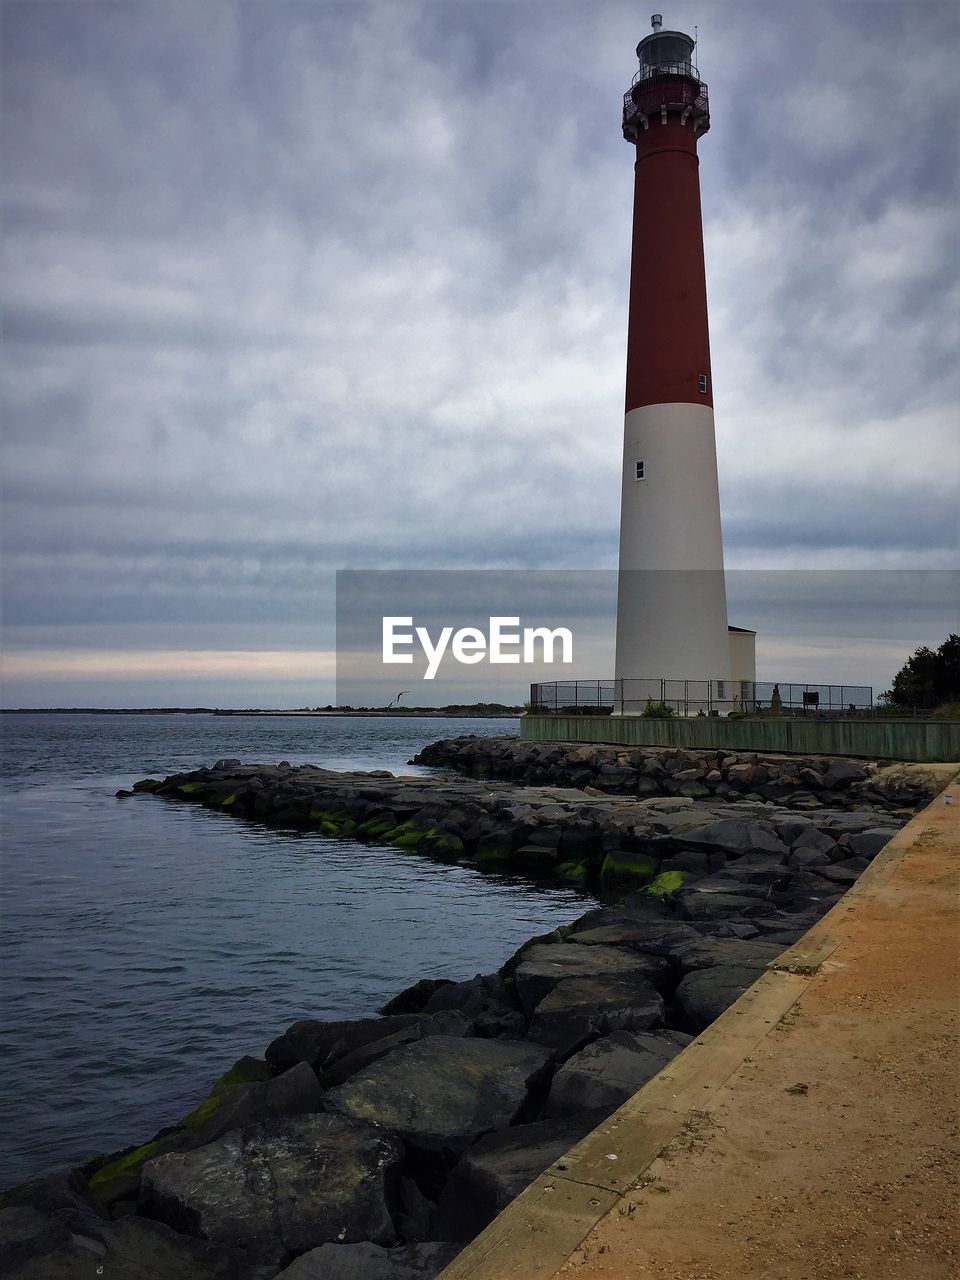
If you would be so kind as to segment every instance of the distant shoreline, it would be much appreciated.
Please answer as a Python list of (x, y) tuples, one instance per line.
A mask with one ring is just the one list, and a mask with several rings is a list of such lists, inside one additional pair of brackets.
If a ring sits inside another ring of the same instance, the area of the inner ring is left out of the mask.
[(40, 708), (22, 707), (18, 708), (0, 708), (0, 714), (14, 714), (51, 715), (58, 714), (87, 715), (199, 715), (257, 717), (341, 718), (345, 717), (418, 718), (459, 718), (514, 719), (522, 714), (522, 707), (487, 710), (480, 707), (425, 708), (308, 710), (272, 709), (236, 709), (167, 707), (163, 708), (99, 708), (72, 707)]

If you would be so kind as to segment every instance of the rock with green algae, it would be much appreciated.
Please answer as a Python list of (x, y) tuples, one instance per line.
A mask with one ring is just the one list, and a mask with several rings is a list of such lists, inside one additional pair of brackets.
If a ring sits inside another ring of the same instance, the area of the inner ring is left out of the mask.
[(555, 865), (552, 869), (554, 876), (573, 884), (584, 885), (590, 880), (592, 873), (588, 863), (581, 861), (568, 861)]
[(235, 1128), (270, 1117), (303, 1113), (320, 1109), (321, 1089), (315, 1073), (307, 1067), (274, 1080), (267, 1063), (245, 1056), (216, 1081), (209, 1095), (174, 1127), (164, 1130), (149, 1142), (87, 1165), (90, 1189), (103, 1204), (110, 1205), (136, 1194), (144, 1163), (168, 1152), (193, 1149)]
[(670, 870), (659, 874), (640, 892), (656, 898), (662, 898), (669, 894), (677, 892), (683, 885), (685, 880), (685, 873), (678, 870)]
[(657, 874), (659, 863), (640, 854), (623, 851), (611, 851), (605, 857), (600, 869), (600, 880), (605, 886), (618, 885), (630, 886), (649, 883)]

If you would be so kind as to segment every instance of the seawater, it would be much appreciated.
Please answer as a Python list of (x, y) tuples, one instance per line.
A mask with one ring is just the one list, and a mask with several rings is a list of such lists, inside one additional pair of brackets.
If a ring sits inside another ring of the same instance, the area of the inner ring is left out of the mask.
[(142, 796), (119, 800), (114, 793), (144, 776), (160, 776), (234, 756), (248, 762), (309, 762), (336, 769), (388, 769), (396, 773), (436, 772), (407, 765), (408, 758), (430, 741), (462, 733), (517, 733), (512, 720), (78, 715), (7, 715), (0, 717), (0, 775), (3, 781), (2, 972), (3, 994), (0, 1185), (6, 1186), (148, 1138), (189, 1111), (230, 1064), (243, 1053), (261, 1057), (268, 1042), (298, 1018), (351, 1018), (369, 1015), (399, 990), (425, 975), (460, 980), (496, 968), (528, 937), (575, 918), (594, 902), (578, 890), (435, 863), (417, 854), (312, 834), (276, 831), (194, 806)]

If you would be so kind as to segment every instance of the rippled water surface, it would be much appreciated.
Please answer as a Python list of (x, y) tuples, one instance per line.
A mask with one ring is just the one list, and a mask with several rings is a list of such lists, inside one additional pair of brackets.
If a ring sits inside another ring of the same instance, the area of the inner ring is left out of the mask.
[(430, 862), (419, 855), (309, 834), (275, 832), (205, 809), (144, 796), (116, 800), (114, 792), (140, 778), (213, 763), (219, 756), (411, 772), (405, 761), (425, 743), (457, 733), (515, 733), (518, 722), (506, 720), (161, 716), (2, 715), (3, 788), (3, 998), (0, 1186), (150, 1137), (190, 1109), (231, 1062), (246, 1052), (260, 1057), (269, 1041), (298, 1017), (363, 1017), (421, 975), (463, 978), (498, 967), (524, 938), (578, 916), (593, 901), (577, 891)]

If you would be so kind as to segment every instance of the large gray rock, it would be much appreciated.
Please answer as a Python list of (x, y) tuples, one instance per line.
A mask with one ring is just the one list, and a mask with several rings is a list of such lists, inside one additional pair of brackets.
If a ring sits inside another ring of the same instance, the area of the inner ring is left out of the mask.
[(86, 1167), (91, 1189), (102, 1204), (113, 1207), (118, 1201), (134, 1202), (138, 1193), (142, 1166), (149, 1160), (172, 1151), (194, 1150), (231, 1130), (284, 1115), (302, 1114), (321, 1110), (322, 1092), (315, 1071), (302, 1061), (279, 1077), (272, 1077), (266, 1062), (245, 1056), (239, 1060), (215, 1082), (209, 1095), (174, 1127), (146, 1144), (98, 1158)]
[(84, 1178), (78, 1171), (26, 1182), (3, 1193), (0, 1214), (0, 1262), (5, 1268), (70, 1240), (74, 1236), (96, 1239), (108, 1221), (102, 1207), (91, 1194)]
[(673, 955), (684, 974), (703, 969), (724, 965), (735, 965), (754, 969), (759, 973), (782, 952), (780, 945), (759, 940), (732, 938), (702, 938), (695, 942), (676, 948)]
[(459, 1013), (469, 1019), (478, 1035), (489, 1037), (503, 1036), (509, 1038), (522, 1036), (526, 1025), (514, 987), (498, 974), (478, 975), (469, 981), (450, 984), (432, 994), (425, 1007), (425, 1012), (432, 1014)]
[(707, 875), (724, 864), (727, 856), (721, 853), (709, 854), (703, 851), (693, 850), (681, 850), (668, 857), (664, 857), (660, 863), (660, 871), (682, 871), (688, 879), (693, 879)]
[(605, 976), (564, 979), (538, 1005), (534, 1011), (528, 1034), (529, 1039), (558, 1051), (561, 1056), (567, 1056), (590, 1040), (617, 1030), (647, 1030), (663, 1020), (664, 1002), (659, 993), (643, 977)]
[(843, 760), (832, 760), (829, 767), (823, 777), (823, 785), (829, 789), (839, 789), (847, 787), (866, 778), (868, 772), (865, 766), (856, 764)]
[(332, 1061), (369, 1043), (394, 1034), (403, 1029), (416, 1025), (421, 1020), (422, 1014), (400, 1014), (391, 1016), (342, 1021), (322, 1021), (307, 1019), (297, 1021), (267, 1047), (265, 1058), (275, 1072), (285, 1071), (299, 1062), (306, 1062), (319, 1070)]
[(401, 1047), (432, 1036), (466, 1037), (475, 1035), (474, 1025), (465, 1014), (457, 1010), (450, 1009), (439, 1011), (423, 1018), (416, 1023), (377, 1040), (369, 1041), (351, 1052), (338, 1056), (324, 1066), (321, 1071), (324, 1086), (328, 1088), (342, 1083), (372, 1063)]
[(570, 1058), (554, 1075), (544, 1112), (549, 1116), (569, 1115), (586, 1110), (612, 1112), (659, 1072), (690, 1040), (690, 1036), (671, 1030), (642, 1033), (618, 1031), (591, 1043)]
[(433, 1280), (453, 1259), (462, 1247), (459, 1243), (433, 1242), (402, 1245), (387, 1249), (368, 1242), (349, 1244), (325, 1244), (304, 1254), (278, 1275), (277, 1280)]
[(602, 944), (584, 946), (575, 942), (539, 945), (525, 952), (522, 962), (515, 971), (514, 977), (521, 1002), (529, 1017), (540, 1002), (562, 980), (575, 977), (590, 978), (642, 976), (652, 981), (663, 978), (668, 970), (668, 963), (660, 957)]
[[(32, 1227), (26, 1222), (23, 1209), (0, 1211), (0, 1235), (8, 1245), (10, 1228), (20, 1237), (19, 1257), (0, 1246), (0, 1265), (5, 1280), (92, 1280), (101, 1268), (105, 1280), (266, 1280), (275, 1274), (283, 1255), (264, 1256), (259, 1264), (239, 1249), (200, 1240), (177, 1233), (161, 1223), (132, 1216), (104, 1224), (97, 1234), (75, 1231), (63, 1236), (55, 1222), (36, 1210), (27, 1211), (37, 1218)], [(1, 1222), (13, 1213), (19, 1215), (19, 1229), (10, 1218), (6, 1227)], [(33, 1240), (24, 1239), (24, 1228)]]
[(806, 847), (794, 847), (789, 857), (789, 861), (791, 869), (815, 869), (829, 864), (831, 859), (827, 851)]
[(632, 949), (643, 953), (661, 957), (669, 955), (676, 946), (686, 941), (695, 941), (698, 935), (688, 925), (679, 921), (659, 920), (636, 920), (621, 911), (593, 923), (589, 922), (581, 928), (578, 921), (571, 931), (570, 938), (580, 945), (606, 945)]
[(455, 1167), (440, 1198), (434, 1224), (434, 1233), (448, 1240), (470, 1241), (541, 1173), (565, 1154), (606, 1117), (601, 1111), (584, 1114), (520, 1125), (483, 1138), (466, 1152)]
[(821, 867), (817, 869), (817, 874), (827, 881), (832, 882), (843, 887), (850, 887), (857, 881), (870, 864), (867, 858), (854, 857), (831, 865)]
[(785, 880), (790, 874), (789, 868), (781, 868), (779, 875), (772, 880), (769, 872), (765, 870), (760, 873), (761, 883), (739, 878), (738, 864), (734, 863), (726, 872), (705, 878), (692, 886), (681, 889), (677, 894), (678, 901), (682, 903), (686, 898), (704, 894), (738, 894), (745, 897), (761, 900), (768, 898), (770, 889), (776, 884)]
[(685, 830), (682, 835), (682, 843), (727, 852), (735, 855), (753, 851), (760, 851), (779, 854), (785, 858), (789, 849), (778, 836), (765, 825), (760, 822), (738, 817), (734, 818), (723, 818), (707, 824)]
[(266, 1081), (228, 1086), (205, 1101), (185, 1122), (190, 1135), (183, 1145), (191, 1148), (203, 1145), (234, 1129), (277, 1118), (319, 1111), (322, 1106), (322, 1091), (315, 1071), (302, 1061), (283, 1075)]
[(684, 1028), (694, 1034), (701, 1032), (742, 995), (759, 977), (756, 967), (740, 965), (721, 965), (692, 971), (683, 978), (675, 993), (674, 1008), (677, 1019)]
[[(811, 824), (791, 842), (791, 848), (794, 856), (799, 850), (814, 851), (827, 855), (831, 854), (836, 846), (836, 838), (819, 829)], [(795, 860), (792, 855), (791, 861)]]
[(882, 828), (874, 828), (849, 835), (848, 840), (851, 853), (856, 857), (871, 859), (878, 854), (897, 833), (898, 829)]
[(392, 1131), (422, 1150), (456, 1153), (487, 1132), (504, 1128), (518, 1120), (532, 1089), (543, 1077), (551, 1057), (548, 1051), (537, 1045), (509, 1040), (432, 1038), (407, 1046), (376, 1063), (326, 1095), (325, 1103), (330, 1111)]
[(725, 892), (709, 891), (699, 892), (694, 888), (680, 892), (679, 899), (683, 914), (692, 921), (705, 920), (720, 920), (731, 917), (746, 918), (768, 914), (774, 909), (766, 897), (747, 892)]
[(371, 1240), (383, 1244), (394, 1244), (395, 1232), (390, 1212), (394, 1179), (403, 1151), (397, 1140), (340, 1116), (326, 1114), (284, 1119), (235, 1131), (196, 1151), (163, 1155), (143, 1166), (140, 1211), (181, 1231), (223, 1243), (255, 1248), (274, 1241), (294, 1254), (329, 1241)]

